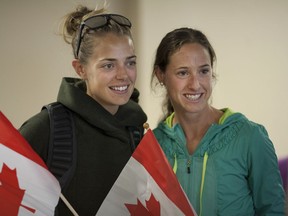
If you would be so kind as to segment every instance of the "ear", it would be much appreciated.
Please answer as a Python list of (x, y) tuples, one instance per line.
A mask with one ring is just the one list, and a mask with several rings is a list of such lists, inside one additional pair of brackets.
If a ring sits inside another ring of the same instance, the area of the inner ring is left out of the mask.
[(154, 70), (154, 72), (160, 84), (163, 83), (165, 86), (165, 75), (164, 71), (163, 71), (158, 67), (157, 66)]
[(84, 66), (80, 63), (78, 59), (74, 59), (72, 62), (72, 65), (75, 71), (80, 77), (80, 78), (85, 79), (86, 79), (86, 75)]

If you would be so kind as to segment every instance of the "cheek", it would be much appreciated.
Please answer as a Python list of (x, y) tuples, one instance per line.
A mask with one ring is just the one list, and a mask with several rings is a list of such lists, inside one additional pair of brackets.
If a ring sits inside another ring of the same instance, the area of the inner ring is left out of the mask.
[(132, 70), (128, 72), (128, 76), (131, 81), (135, 82), (137, 77), (137, 71), (136, 70)]
[(171, 78), (170, 79), (166, 79), (166, 83), (165, 81), (166, 85), (165, 83), (167, 89), (170, 89), (171, 93), (179, 91), (180, 91), (188, 84), (183, 80), (179, 79), (175, 79)]
[(208, 80), (207, 80), (206, 84), (207, 88), (211, 91), (213, 90), (213, 84), (214, 86), (213, 81), (214, 80), (210, 79)]
[(212, 94), (213, 90), (213, 83), (212, 79), (208, 79), (210, 80), (206, 80), (203, 84), (202, 86), (205, 90), (207, 94), (207, 97), (210, 98)]
[[(88, 74), (87, 75), (87, 80), (89, 84), (90, 88), (98, 88), (98, 86), (100, 86), (106, 83), (107, 77), (97, 73), (90, 73)], [(101, 83), (100, 81), (101, 79)]]
[(199, 76), (198, 79), (199, 84), (206, 88), (210, 89), (212, 87), (213, 83), (213, 78), (210, 76)]
[(168, 94), (172, 101), (177, 100), (177, 99), (181, 93), (184, 87), (182, 83), (180, 82), (172, 81), (171, 83), (171, 79), (170, 81), (166, 82), (165, 86), (166, 88), (166, 90)]
[(86, 79), (88, 79), (89, 80), (94, 78), (95, 76), (95, 72), (94, 74), (93, 70), (89, 69), (90, 70), (86, 70), (85, 73)]

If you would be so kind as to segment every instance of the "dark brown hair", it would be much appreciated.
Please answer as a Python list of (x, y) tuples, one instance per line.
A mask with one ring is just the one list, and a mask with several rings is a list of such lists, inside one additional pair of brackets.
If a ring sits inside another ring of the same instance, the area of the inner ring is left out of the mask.
[[(167, 33), (161, 41), (157, 49), (151, 79), (151, 86), (155, 91), (155, 87), (160, 83), (157, 79), (156, 74), (157, 69), (160, 69), (164, 73), (169, 62), (171, 56), (177, 51), (185, 44), (192, 43), (197, 43), (204, 47), (208, 52), (210, 57), (212, 69), (216, 60), (216, 55), (212, 46), (205, 35), (201, 31), (190, 28), (183, 27), (185, 28), (179, 28)], [(167, 94), (163, 104), (164, 112), (164, 119), (174, 112), (174, 110), (170, 100)], [(212, 77), (217, 78), (213, 70)]]

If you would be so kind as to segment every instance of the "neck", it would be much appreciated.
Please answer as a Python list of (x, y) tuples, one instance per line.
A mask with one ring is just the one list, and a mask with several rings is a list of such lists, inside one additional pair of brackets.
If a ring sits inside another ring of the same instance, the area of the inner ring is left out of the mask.
[(173, 124), (178, 123), (180, 124), (185, 134), (187, 143), (187, 147), (190, 154), (193, 153), (196, 148), (201, 140), (204, 136), (208, 129), (211, 125), (216, 123), (217, 124), (223, 113), (223, 112), (212, 107), (208, 107), (207, 109), (200, 113), (190, 113), (176, 112), (175, 110), (175, 115), (173, 120)]

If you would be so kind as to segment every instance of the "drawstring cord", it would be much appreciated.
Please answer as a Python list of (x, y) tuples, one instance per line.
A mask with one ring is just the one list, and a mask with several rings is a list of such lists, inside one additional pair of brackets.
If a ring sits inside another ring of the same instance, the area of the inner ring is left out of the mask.
[(208, 158), (208, 154), (209, 153), (205, 152), (204, 157), (202, 171), (201, 185), (200, 190), (200, 211), (199, 216), (203, 215), (202, 214), (203, 205), (202, 201), (203, 193), (205, 178), (207, 164)]
[(175, 152), (174, 154), (174, 159), (173, 172), (176, 174), (178, 166), (177, 161), (177, 157)]
[[(202, 172), (201, 182), (200, 191), (200, 211), (199, 216), (201, 216), (202, 215), (203, 203), (202, 204), (203, 193), (205, 178), (207, 165), (208, 157), (209, 157), (207, 152), (205, 152), (203, 161)], [(175, 152), (174, 155), (174, 159), (173, 172), (176, 174), (178, 166), (177, 157)]]

